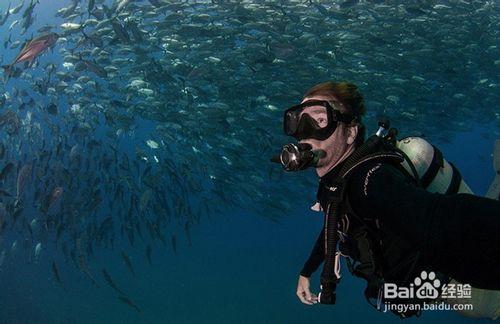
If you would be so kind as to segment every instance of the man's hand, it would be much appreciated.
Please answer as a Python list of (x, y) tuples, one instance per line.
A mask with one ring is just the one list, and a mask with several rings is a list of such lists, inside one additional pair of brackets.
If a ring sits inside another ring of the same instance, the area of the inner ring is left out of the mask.
[(297, 287), (297, 291), (296, 293), (301, 302), (308, 305), (312, 305), (317, 303), (317, 297), (316, 295), (311, 293), (310, 290), (310, 282), (309, 278), (301, 276), (299, 276), (298, 284)]

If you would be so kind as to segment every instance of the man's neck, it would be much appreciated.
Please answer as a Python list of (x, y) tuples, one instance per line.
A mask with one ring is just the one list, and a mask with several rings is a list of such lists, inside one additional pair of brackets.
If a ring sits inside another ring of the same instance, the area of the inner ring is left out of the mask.
[(343, 161), (354, 151), (354, 146), (355, 145), (351, 144), (344, 153), (337, 161), (333, 162), (329, 165), (322, 168), (317, 168), (316, 170), (318, 177), (322, 177), (327, 174)]

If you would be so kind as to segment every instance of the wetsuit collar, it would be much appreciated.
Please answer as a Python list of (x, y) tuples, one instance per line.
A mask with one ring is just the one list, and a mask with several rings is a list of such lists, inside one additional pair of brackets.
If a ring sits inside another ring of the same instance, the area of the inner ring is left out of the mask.
[(323, 210), (326, 210), (326, 206), (330, 193), (328, 187), (332, 185), (332, 184), (339, 175), (342, 168), (346, 161), (346, 160), (341, 162), (326, 174), (319, 179), (319, 183), (316, 197), (318, 202), (319, 201)]
[(328, 183), (335, 179), (339, 174), (340, 171), (345, 163), (347, 159), (345, 159), (333, 168), (327, 173), (320, 178), (320, 184), (323, 183)]

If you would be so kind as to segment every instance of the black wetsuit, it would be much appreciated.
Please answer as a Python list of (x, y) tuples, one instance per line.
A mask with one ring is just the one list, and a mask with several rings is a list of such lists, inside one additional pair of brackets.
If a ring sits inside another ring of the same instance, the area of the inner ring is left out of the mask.
[[(347, 195), (353, 210), (358, 218), (369, 218), (375, 215), (379, 220), (379, 231), (383, 232), (382, 239), (382, 262), (386, 267), (397, 264), (402, 257), (417, 250), (421, 252), (418, 263), (422, 267), (427, 267), (444, 274), (462, 283), (467, 283), (478, 288), (500, 290), (500, 201), (467, 194), (456, 194), (446, 195), (429, 192), (417, 186), (395, 166), (387, 163), (367, 162), (354, 171), (349, 180)], [(309, 277), (320, 265), (324, 258), (324, 230), (323, 228), (309, 258), (300, 272), (302, 276)], [(340, 168), (337, 167), (320, 179), (318, 198), (324, 211), (326, 208), (325, 194), (328, 186)], [(356, 223), (351, 216), (347, 240), (350, 232), (356, 229)], [(405, 275), (402, 271), (394, 277)]]

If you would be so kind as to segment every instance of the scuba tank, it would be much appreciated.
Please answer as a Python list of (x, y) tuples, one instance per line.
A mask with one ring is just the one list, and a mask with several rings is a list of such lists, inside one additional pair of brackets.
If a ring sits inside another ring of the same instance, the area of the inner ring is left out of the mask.
[(435, 193), (447, 194), (452, 193), (473, 193), (463, 180), (459, 172), (453, 164), (445, 160), (440, 150), (435, 147), (422, 138), (418, 137), (407, 137), (396, 142), (396, 148), (405, 154), (405, 160), (401, 165), (412, 175), (414, 174), (413, 169), (418, 175), (418, 181), (423, 188), (430, 192)]

